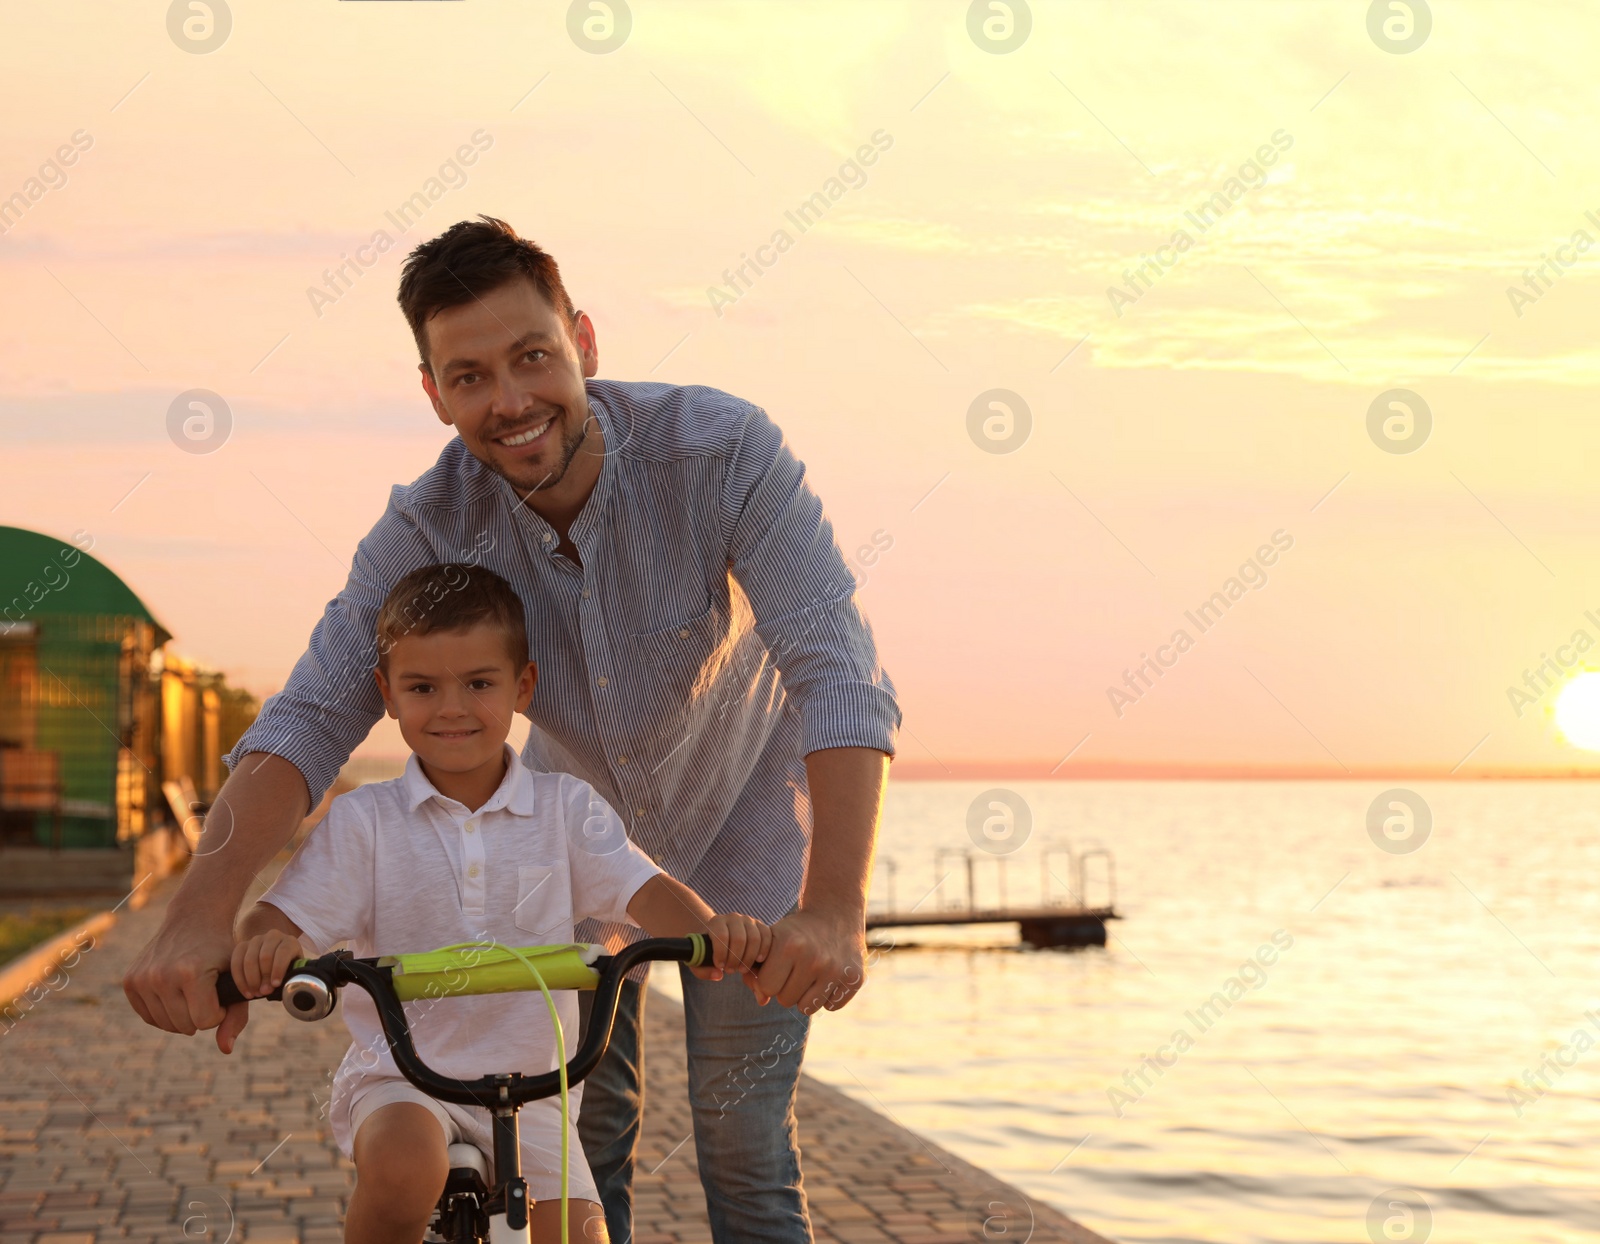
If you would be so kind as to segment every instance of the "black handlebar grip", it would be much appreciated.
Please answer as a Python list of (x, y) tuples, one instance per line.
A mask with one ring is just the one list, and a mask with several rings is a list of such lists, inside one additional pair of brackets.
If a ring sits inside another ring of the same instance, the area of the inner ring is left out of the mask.
[(219, 972), (216, 987), (219, 1004), (226, 1008), (237, 1002), (266, 1000), (267, 1001), (281, 1001), (283, 996), (281, 987), (260, 998), (246, 999), (239, 990), (228, 968)]
[(242, 1001), (246, 1001), (233, 979), (230, 970), (224, 968), (217, 977), (216, 988), (219, 1004), (225, 1008)]

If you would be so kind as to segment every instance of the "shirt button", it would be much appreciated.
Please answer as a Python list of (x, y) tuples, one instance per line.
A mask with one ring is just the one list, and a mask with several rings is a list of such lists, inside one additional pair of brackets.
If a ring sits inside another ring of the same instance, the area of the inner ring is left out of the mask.
[(635, 808), (636, 816), (643, 818), (646, 814), (646, 809), (642, 807)]
[(608, 678), (603, 675), (598, 677), (596, 681), (598, 686), (601, 688), (605, 688), (608, 684)]
[(585, 586), (581, 593), (582, 599), (589, 599), (591, 595), (591, 590)]
[(617, 762), (619, 766), (628, 764), (628, 758), (624, 755), (617, 756)]
[(689, 638), (690, 632), (687, 627), (679, 630), (679, 637), (684, 639)]
[(474, 822), (467, 822), (464, 827), (466, 833), (470, 833), (474, 832), (475, 826)]
[(552, 533), (546, 532), (542, 538), (544, 543), (548, 544), (552, 541), (553, 537)]
[(467, 875), (471, 878), (476, 878), (479, 874), (479, 866), (476, 864), (472, 864), (467, 871)]

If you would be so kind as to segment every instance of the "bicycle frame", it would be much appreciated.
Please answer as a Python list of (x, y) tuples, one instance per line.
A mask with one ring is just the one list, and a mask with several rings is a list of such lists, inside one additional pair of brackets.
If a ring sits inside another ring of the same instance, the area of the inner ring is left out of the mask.
[[(353, 983), (373, 997), (386, 1040), (402, 1075), (419, 1090), (438, 1100), (487, 1108), (491, 1112), (493, 1144), (490, 1187), (483, 1208), (490, 1220), (492, 1238), (500, 1239), (496, 1218), (502, 1216), (511, 1240), (528, 1240), (528, 1202), (526, 1184), (520, 1173), (520, 1142), (516, 1111), (529, 1102), (555, 1095), (560, 1089), (561, 1073), (554, 1071), (528, 1076), (515, 1072), (464, 1081), (441, 1075), (426, 1065), (415, 1048), (396, 981), (397, 967), (402, 981), (407, 964), (435, 967), (436, 955), (356, 958), (347, 951), (335, 951), (317, 958), (297, 961), (282, 986), (259, 1000), (281, 1001), (295, 1018), (317, 1021), (332, 1012), (340, 989)], [(595, 996), (587, 1030), (565, 1073), (569, 1086), (590, 1074), (606, 1050), (614, 1024), (622, 979), (634, 967), (649, 961), (679, 962), (695, 968), (711, 961), (708, 936), (697, 933), (684, 938), (642, 940), (580, 965), (569, 958), (551, 988), (594, 988)], [(403, 992), (409, 997), (448, 997), (507, 991), (517, 988), (500, 963), (484, 967), (457, 967), (443, 989), (424, 992), (408, 981)], [(225, 1006), (245, 1000), (226, 969), (216, 982), (219, 1001)], [(526, 947), (523, 954), (547, 954), (554, 951), (599, 951), (599, 947)], [(537, 988), (529, 978), (525, 989)]]

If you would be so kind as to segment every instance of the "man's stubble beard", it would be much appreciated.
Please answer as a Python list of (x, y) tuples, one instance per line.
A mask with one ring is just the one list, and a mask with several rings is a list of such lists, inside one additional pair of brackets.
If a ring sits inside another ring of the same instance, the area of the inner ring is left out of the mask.
[(565, 434), (561, 443), (561, 456), (557, 465), (529, 485), (513, 478), (499, 467), (493, 468), (526, 498), (539, 491), (544, 491), (558, 484), (564, 477), (586, 438), (587, 416), (583, 423)]

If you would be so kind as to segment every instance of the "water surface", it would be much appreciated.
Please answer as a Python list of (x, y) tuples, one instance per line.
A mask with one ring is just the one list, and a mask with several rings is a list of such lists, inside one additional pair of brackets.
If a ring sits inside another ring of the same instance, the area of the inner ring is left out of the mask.
[[(1579, 782), (1418, 783), (1435, 822), (1427, 842), (1409, 854), (1382, 850), (1367, 834), (1367, 810), (1383, 783), (1065, 783), (1009, 784), (1033, 810), (1033, 834), (1006, 865), (1009, 897), (1036, 898), (1040, 842), (1097, 839), (1114, 849), (1121, 913), (1108, 948), (1068, 952), (1016, 951), (1006, 930), (902, 930), (855, 1002), (814, 1024), (807, 1070), (1112, 1238), (1127, 1242), (1440, 1240), (1537, 1244), (1600, 1239), (1600, 1053), (1584, 1040), (1600, 1041), (1600, 787)], [(935, 872), (935, 849), (968, 846), (967, 808), (991, 782), (896, 783), (889, 791), (882, 852), (896, 861), (899, 905), (965, 898), (965, 868), (948, 860)], [(1233, 977), (1238, 1001), (1198, 1012)], [(978, 897), (993, 896), (993, 863), (984, 855)]]

